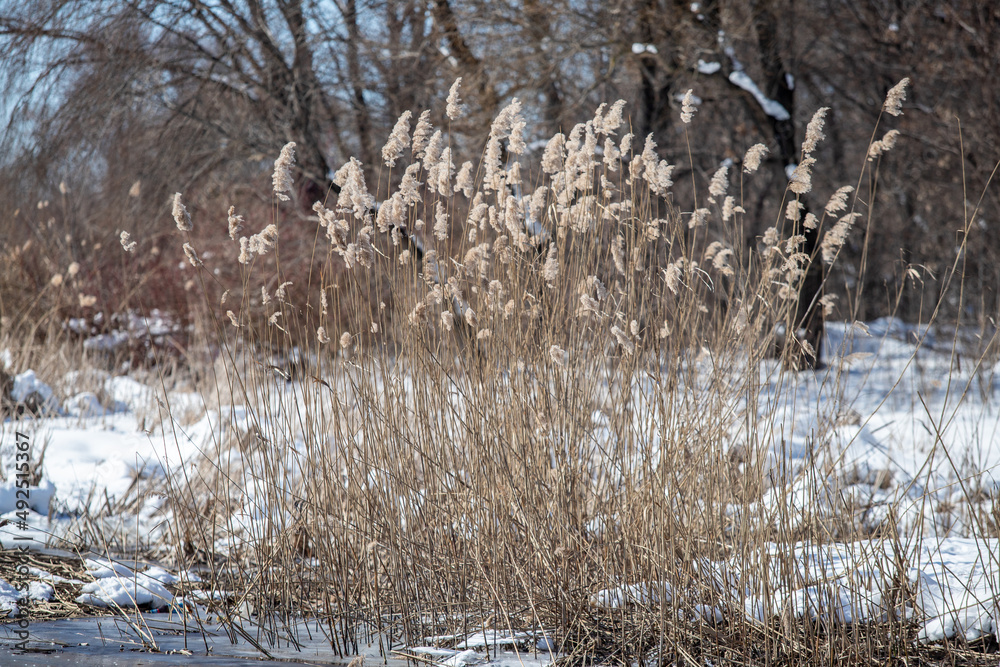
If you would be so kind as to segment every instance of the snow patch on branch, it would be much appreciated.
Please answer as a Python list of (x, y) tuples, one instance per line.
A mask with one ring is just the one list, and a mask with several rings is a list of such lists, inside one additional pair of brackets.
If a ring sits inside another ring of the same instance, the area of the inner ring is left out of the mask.
[(728, 77), (730, 82), (740, 88), (752, 94), (758, 103), (767, 115), (780, 121), (785, 121), (790, 119), (790, 114), (781, 104), (767, 97), (756, 84), (749, 75), (742, 71), (732, 71)]
[(697, 65), (697, 70), (699, 73), (709, 75), (717, 73), (722, 67), (719, 62), (706, 62), (699, 58)]

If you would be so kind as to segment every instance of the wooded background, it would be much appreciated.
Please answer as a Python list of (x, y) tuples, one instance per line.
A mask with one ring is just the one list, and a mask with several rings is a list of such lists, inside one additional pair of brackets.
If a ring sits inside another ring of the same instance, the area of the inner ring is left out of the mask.
[[(271, 215), (270, 172), (283, 143), (297, 143), (298, 213), (283, 231), (299, 222), (310, 241), (315, 227), (304, 222), (311, 203), (327, 195), (330, 174), (354, 155), (364, 163), (370, 189), (387, 178), (378, 153), (398, 115), (428, 109), (436, 126), (449, 128), (456, 161), (477, 160), (493, 116), (514, 96), (524, 101), (536, 172), (543, 140), (591, 117), (598, 104), (625, 98), (633, 132), (640, 138), (653, 131), (662, 156), (677, 164), (675, 196), (680, 206), (690, 199), (691, 169), (702, 189), (724, 159), (738, 164), (747, 148), (760, 141), (771, 149), (766, 167), (744, 189), (748, 246), (778, 218), (787, 165), (796, 161), (806, 124), (818, 107), (831, 107), (813, 181), (811, 209), (819, 210), (838, 186), (859, 185), (868, 143), (892, 127), (902, 132), (897, 147), (878, 164), (876, 201), (868, 202), (872, 181), (860, 182), (860, 201), (875, 207), (865, 253), (865, 233), (854, 232), (830, 289), (864, 289), (864, 301), (849, 307), (861, 319), (893, 313), (912, 321), (926, 318), (940, 290), (950, 289), (946, 306), (987, 323), (998, 311), (1000, 239), (995, 190), (984, 188), (1000, 154), (1000, 4), (975, 0), (719, 0), (693, 3), (662, 0), (329, 0), (172, 0), (38, 0), (0, 3), (0, 80), (6, 124), (0, 161), (0, 238), (5, 254), (3, 311), (13, 313), (14, 294), (36, 295), (73, 261), (81, 289), (116, 309), (142, 295), (148, 305), (183, 306), (182, 282), (173, 277), (180, 251), (163, 243), (171, 234), (170, 195), (183, 191), (196, 221), (196, 233), (223, 238), (228, 205), (235, 204), (256, 224)], [(117, 237), (124, 228), (144, 244), (143, 284), (126, 291)], [(960, 231), (985, 192), (964, 262), (964, 293), (937, 280), (954, 261)], [(872, 134), (887, 90), (906, 76), (912, 80), (901, 116)], [(752, 94), (732, 82), (733, 71), (742, 71), (790, 113), (787, 119), (767, 115)], [(467, 116), (449, 126), (443, 100), (455, 77), (462, 77)], [(679, 119), (680, 98), (689, 87), (702, 102), (687, 136)], [(901, 282), (924, 282), (895, 302)], [(22, 250), (31, 241), (37, 255)]]

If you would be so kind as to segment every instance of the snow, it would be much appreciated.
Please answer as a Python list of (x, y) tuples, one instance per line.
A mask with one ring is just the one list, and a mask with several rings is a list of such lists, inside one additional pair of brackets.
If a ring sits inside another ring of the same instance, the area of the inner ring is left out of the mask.
[(645, 605), (657, 603), (662, 598), (664, 602), (669, 602), (672, 598), (672, 590), (669, 584), (665, 582), (646, 582), (631, 585), (627, 585), (601, 590), (591, 596), (590, 602), (592, 606), (614, 609), (629, 605)]
[[(123, 609), (147, 606), (160, 607), (174, 602), (174, 597), (162, 583), (148, 573), (140, 573), (121, 563), (100, 559), (86, 559), (85, 564), (88, 573), (97, 580), (84, 585), (81, 590), (81, 595), (76, 598), (76, 603), (102, 607), (123, 608)], [(168, 573), (156, 567), (153, 574), (163, 575)]]
[(766, 97), (758, 86), (746, 72), (739, 70), (735, 70), (728, 75), (730, 82), (747, 92), (751, 93), (766, 114), (780, 121), (790, 120), (790, 113), (779, 103)]
[(178, 575), (173, 574), (158, 566), (152, 566), (143, 571), (144, 576), (149, 577), (164, 584), (171, 585), (184, 581), (196, 582), (200, 582), (201, 578), (197, 574), (189, 572), (182, 572)]
[(20, 613), (20, 603), (26, 600), (39, 601), (47, 601), (52, 599), (54, 595), (54, 590), (52, 586), (46, 583), (35, 581), (30, 582), (26, 591), (19, 590), (4, 579), (0, 579), (0, 612), (9, 617), (17, 617)]
[(105, 330), (104, 315), (100, 312), (96, 313), (91, 322), (84, 318), (70, 318), (64, 325), (65, 329), (73, 333), (84, 337), (83, 346), (86, 350), (106, 352), (112, 352), (132, 342), (141, 342), (151, 340), (157, 344), (163, 344), (163, 337), (180, 332), (182, 328), (170, 315), (158, 309), (153, 309), (146, 315), (132, 311), (122, 314), (112, 315), (110, 323), (113, 329)]
[(638, 55), (643, 53), (656, 54), (659, 52), (656, 46), (651, 44), (637, 43), (633, 43), (631, 49), (632, 49), (632, 53)]
[(11, 398), (17, 402), (24, 402), (35, 394), (44, 413), (60, 413), (61, 409), (50, 386), (39, 380), (33, 370), (28, 370), (14, 376), (14, 385), (11, 391)]
[(470, 665), (479, 663), (483, 661), (479, 654), (474, 650), (470, 649), (458, 653), (442, 661), (441, 664), (450, 667), (460, 667), (463, 665)]
[(699, 58), (696, 69), (699, 73), (709, 75), (714, 74), (721, 70), (722, 65), (718, 62), (706, 62)]
[(4, 579), (0, 579), (0, 613), (5, 612), (8, 617), (15, 617), (19, 615), (20, 611), (18, 603), (25, 597), (24, 593), (18, 590), (12, 585)]
[(459, 653), (458, 651), (452, 649), (432, 647), (433, 646), (415, 646), (408, 648), (408, 652), (419, 655), (426, 655), (435, 658), (449, 658)]
[[(0, 514), (6, 514), (18, 510), (17, 501), (20, 500), (27, 503), (28, 508), (40, 514), (48, 514), (49, 505), (56, 489), (50, 480), (44, 480), (37, 486), (18, 487), (18, 480), (9, 478), (8, 480), (0, 483)], [(21, 495), (17, 495), (20, 489)]]
[(62, 577), (51, 573), (43, 569), (35, 567), (30, 567), (28, 573), (39, 580), (54, 583), (64, 583), (78, 585), (83, 585), (85, 582), (75, 579)]
[(84, 418), (102, 417), (112, 413), (115, 411), (104, 407), (95, 393), (91, 392), (81, 392), (67, 399), (64, 403), (64, 409), (69, 413)]
[[(779, 572), (779, 564), (775, 562), (770, 583), (776, 587), (768, 598), (754, 591), (745, 591), (744, 612), (751, 617), (763, 622), (789, 608), (795, 616), (826, 617), (845, 623), (884, 619), (893, 610), (883, 598), (893, 584), (893, 576), (897, 570), (893, 545), (887, 543), (860, 542), (849, 544), (813, 545), (804, 543), (794, 546), (793, 554), (799, 570), (791, 578), (804, 584), (790, 591), (778, 583), (789, 578)], [(914, 610), (921, 622), (920, 641), (931, 642), (961, 634), (967, 641), (995, 633), (1000, 615), (998, 608), (1000, 592), (1000, 541), (993, 539), (932, 538), (922, 540), (904, 555), (910, 566), (904, 574), (910, 584), (916, 587), (918, 608)], [(769, 555), (779, 557), (784, 553), (777, 545), (771, 545)], [(729, 574), (737, 576), (737, 563), (729, 563)]]
[(30, 599), (41, 601), (49, 601), (53, 599), (54, 595), (54, 589), (50, 584), (39, 581), (33, 581), (29, 583), (28, 595)]

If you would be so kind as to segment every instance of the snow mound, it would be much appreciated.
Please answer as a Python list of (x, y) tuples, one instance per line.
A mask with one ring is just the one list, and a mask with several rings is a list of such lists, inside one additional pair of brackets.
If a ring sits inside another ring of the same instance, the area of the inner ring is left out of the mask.
[[(87, 559), (84, 564), (89, 574), (98, 580), (83, 586), (81, 595), (76, 598), (76, 603), (102, 607), (138, 608), (148, 606), (159, 607), (171, 604), (174, 600), (173, 594), (159, 581), (149, 574), (137, 572), (124, 564), (102, 559)], [(168, 574), (156, 567), (152, 573), (159, 575)]]
[[(8, 479), (0, 483), (0, 515), (16, 511), (25, 507), (19, 508), (17, 504), (19, 500), (28, 504), (28, 508), (42, 515), (46, 515), (49, 510), (49, 505), (55, 493), (55, 486), (50, 480), (43, 480), (38, 486), (18, 487), (18, 480), (12, 474), (8, 473)], [(21, 495), (17, 496), (20, 489)]]

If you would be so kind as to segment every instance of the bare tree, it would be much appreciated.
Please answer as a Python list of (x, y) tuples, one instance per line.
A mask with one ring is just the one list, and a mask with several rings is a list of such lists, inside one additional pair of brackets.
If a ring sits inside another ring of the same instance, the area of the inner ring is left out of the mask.
[[(344, 155), (352, 149), (340, 131), (343, 104), (322, 74), (315, 57), (317, 36), (311, 33), (302, 1), (230, 3), (64, 0), (44, 6), (34, 2), (15, 8), (11, 2), (0, 17), (0, 37), (7, 47), (3, 59), (10, 89), (14, 77), (34, 78), (14, 119), (22, 122), (38, 113), (50, 123), (60, 123), (69, 132), (68, 120), (98, 106), (155, 105), (161, 112), (156, 117), (163, 127), (180, 122), (196, 124), (215, 148), (194, 170), (193, 175), (229, 160), (244, 160), (255, 153), (272, 154), (287, 140), (298, 143), (298, 167), (313, 196), (327, 188), (331, 154)], [(87, 79), (90, 96), (77, 94), (56, 105), (36, 94), (47, 84), (62, 91), (81, 79)], [(46, 65), (40, 72), (31, 67), (38, 54)], [(372, 141), (362, 137), (361, 146)]]

